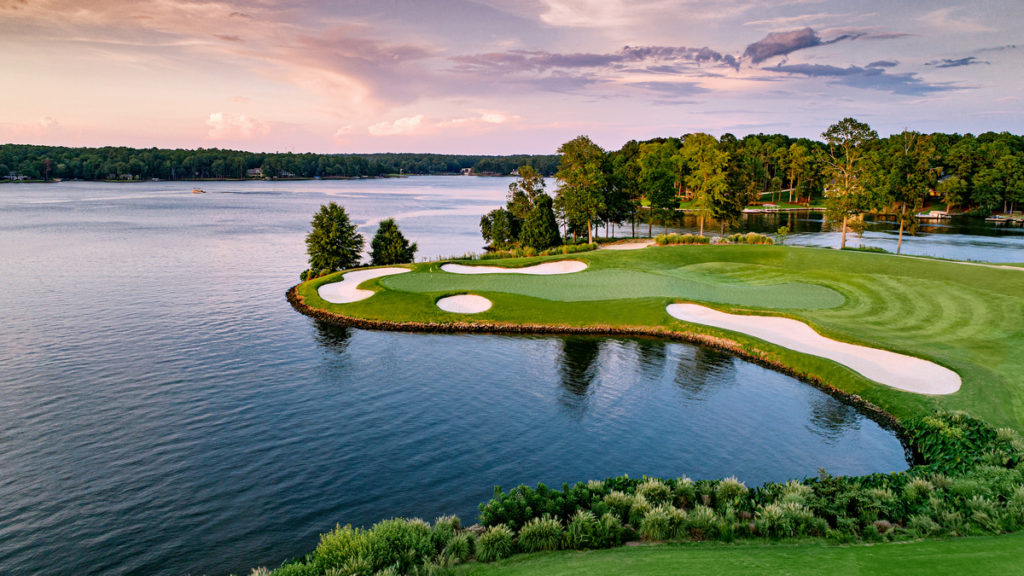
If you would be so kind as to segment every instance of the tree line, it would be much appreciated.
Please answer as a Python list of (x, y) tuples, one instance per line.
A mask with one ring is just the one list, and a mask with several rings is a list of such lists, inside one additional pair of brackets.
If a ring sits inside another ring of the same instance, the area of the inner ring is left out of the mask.
[[(971, 211), (986, 215), (996, 211), (1013, 212), (1024, 202), (1024, 137), (1006, 133), (986, 133), (979, 136), (905, 131), (881, 139), (867, 124), (848, 117), (824, 130), (821, 141), (777, 135), (752, 134), (740, 139), (728, 133), (719, 138), (703, 133), (641, 141), (631, 140), (618, 150), (605, 151), (585, 135), (575, 138), (559, 147), (560, 162), (555, 177), (558, 185), (550, 205), (565, 237), (586, 237), (589, 243), (599, 228), (632, 223), (634, 237), (638, 220), (647, 221), (649, 237), (656, 220), (665, 227), (681, 205), (697, 214), (702, 236), (706, 224), (714, 223), (723, 231), (738, 222), (746, 206), (768, 203), (825, 204), (829, 221), (842, 230), (844, 246), (847, 231), (862, 226), (861, 213), (893, 213), (900, 223), (900, 241), (904, 230), (915, 231), (918, 214), (928, 202), (946, 203), (948, 210)], [(511, 186), (506, 206), (485, 215), (480, 229), (492, 248), (534, 245), (524, 237), (527, 211), (544, 204), (543, 183), (523, 179)]]
[(55, 179), (106, 180), (149, 180), (155, 178), (165, 180), (224, 179), (298, 177), (302, 178), (331, 177), (373, 177), (394, 174), (457, 174), (468, 168), (478, 174), (509, 174), (522, 165), (528, 165), (545, 175), (553, 175), (560, 159), (553, 155), (519, 155), (497, 156), (400, 153), (362, 154), (260, 153), (219, 149), (142, 149), (123, 147), (80, 148), (10, 144), (0, 145), (0, 179), (50, 180)]

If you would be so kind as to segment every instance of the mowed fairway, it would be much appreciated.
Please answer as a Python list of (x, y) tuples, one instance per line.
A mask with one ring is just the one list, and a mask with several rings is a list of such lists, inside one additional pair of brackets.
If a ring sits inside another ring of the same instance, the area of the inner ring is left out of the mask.
[(816, 542), (777, 544), (743, 543), (724, 545), (706, 543), (628, 547), (588, 552), (559, 552), (517, 556), (494, 564), (470, 564), (458, 571), (464, 576), (513, 576), (539, 574), (550, 576), (610, 575), (679, 576), (777, 575), (795, 576), (828, 574), (832, 576), (855, 576), (889, 574), (911, 576), (989, 574), (1010, 576), (1024, 574), (1024, 533), (1000, 536), (839, 547)]
[[(860, 396), (901, 418), (941, 408), (965, 410), (995, 425), (1024, 430), (1024, 271), (881, 254), (799, 247), (739, 245), (654, 247), (633, 251), (602, 251), (554, 257), (488, 261), (486, 265), (523, 266), (548, 261), (571, 259), (588, 263), (586, 271), (556, 276), (492, 275), (461, 275), (442, 272), (438, 263), (415, 264), (413, 273), (390, 276), (362, 284), (379, 292), (365, 301), (341, 305), (328, 304), (315, 295), (318, 285), (337, 280), (337, 274), (309, 282), (298, 288), (307, 305), (347, 316), (395, 322), (539, 324), (574, 327), (665, 328), (672, 331), (724, 336), (804, 374)], [(805, 321), (826, 337), (928, 359), (958, 372), (964, 381), (960, 391), (947, 396), (933, 397), (897, 391), (874, 383), (832, 361), (797, 353), (739, 334), (681, 322), (666, 314), (665, 305), (676, 302), (699, 302), (727, 312), (782, 315)], [(479, 294), (494, 302), (488, 311), (469, 315), (443, 312), (434, 304), (440, 297), (465, 293)]]

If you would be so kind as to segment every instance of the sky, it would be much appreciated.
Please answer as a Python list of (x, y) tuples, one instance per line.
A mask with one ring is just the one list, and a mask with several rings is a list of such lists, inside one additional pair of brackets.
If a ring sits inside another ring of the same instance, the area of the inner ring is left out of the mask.
[(584, 133), (609, 150), (629, 140), (701, 132), (742, 135), (764, 132), (816, 138), (831, 124), (849, 115), (867, 123), (884, 135), (905, 129), (949, 132), (1024, 131), (1024, 2), (1018, 0), (960, 2), (847, 0), (352, 0), (346, 1), (0, 0), (0, 142), (78, 146), (195, 147), (326, 153), (421, 152), (479, 154), (554, 153), (560, 144)]

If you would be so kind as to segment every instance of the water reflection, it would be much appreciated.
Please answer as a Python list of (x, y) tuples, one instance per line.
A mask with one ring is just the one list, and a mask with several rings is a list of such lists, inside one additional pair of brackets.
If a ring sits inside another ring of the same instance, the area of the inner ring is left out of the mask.
[(734, 357), (725, 353), (709, 348), (695, 346), (684, 350), (677, 365), (675, 382), (689, 400), (702, 401), (731, 380), (729, 375), (734, 372), (733, 364)]
[(339, 353), (343, 353), (347, 347), (352, 336), (353, 329), (347, 326), (339, 326), (327, 323), (314, 319), (312, 323), (315, 329), (314, 336), (318, 344), (325, 348)]
[(826, 396), (812, 398), (810, 405), (811, 414), (807, 429), (831, 442), (837, 441), (846, 433), (850, 431), (859, 430), (861, 416), (854, 407)]
[(582, 415), (587, 408), (591, 385), (597, 375), (598, 360), (601, 353), (602, 339), (590, 337), (568, 337), (561, 340), (560, 371), (560, 382), (563, 392), (559, 401), (577, 415)]

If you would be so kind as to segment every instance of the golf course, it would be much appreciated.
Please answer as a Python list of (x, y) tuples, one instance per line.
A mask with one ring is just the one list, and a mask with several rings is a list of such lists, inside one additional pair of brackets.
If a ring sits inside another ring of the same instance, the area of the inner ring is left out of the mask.
[[(358, 573), (364, 566), (396, 566), (397, 574), (435, 568), (465, 574), (816, 574), (825, 562), (839, 575), (886, 569), (912, 574), (963, 571), (1016, 574), (1024, 547), (1024, 487), (1022, 479), (1024, 408), (1024, 270), (1015, 267), (900, 256), (884, 253), (770, 245), (631, 246), (541, 257), (420, 263), (322, 276), (293, 287), (287, 297), (298, 310), (325, 322), (406, 331), (597, 334), (669, 338), (717, 348), (793, 375), (855, 405), (901, 431), (914, 461), (909, 472), (852, 477), (819, 477), (748, 488), (736, 479), (583, 478), (558, 490), (520, 485), (480, 505), (479, 529), (460, 530), (458, 519), (439, 518), (433, 527), (419, 520), (386, 520), (367, 530), (340, 527), (321, 538), (320, 546), (303, 560), (281, 567), (282, 574), (340, 566)], [(413, 549), (418, 537), (424, 543), (419, 561), (378, 551)], [(649, 544), (620, 547), (625, 541)]]
[[(602, 250), (565, 256), (495, 260), (485, 264), (513, 269), (569, 260), (586, 264), (584, 270), (563, 274), (469, 274), (444, 272), (441, 261), (410, 265), (411, 273), (377, 277), (359, 286), (376, 292), (372, 297), (346, 304), (334, 304), (321, 298), (318, 288), (338, 282), (344, 273), (328, 275), (297, 286), (294, 293), (306, 308), (324, 312), (327, 320), (365, 322), (367, 326), (425, 330), (653, 334), (717, 346), (785, 370), (846, 395), (855, 395), (899, 419), (924, 415), (938, 409), (964, 411), (997, 427), (1024, 428), (1024, 272), (1009, 268), (863, 252), (800, 247), (731, 245), (727, 246), (656, 246), (630, 251)], [(843, 365), (818, 356), (803, 354), (746, 334), (682, 321), (667, 313), (667, 305), (692, 302), (732, 314), (783, 317), (802, 321), (826, 338), (926, 360), (955, 372), (963, 382), (954, 394), (931, 395), (902, 391), (878, 383)], [(472, 314), (443, 311), (436, 304), (439, 299), (464, 294), (480, 295), (493, 303), (486, 311)]]

